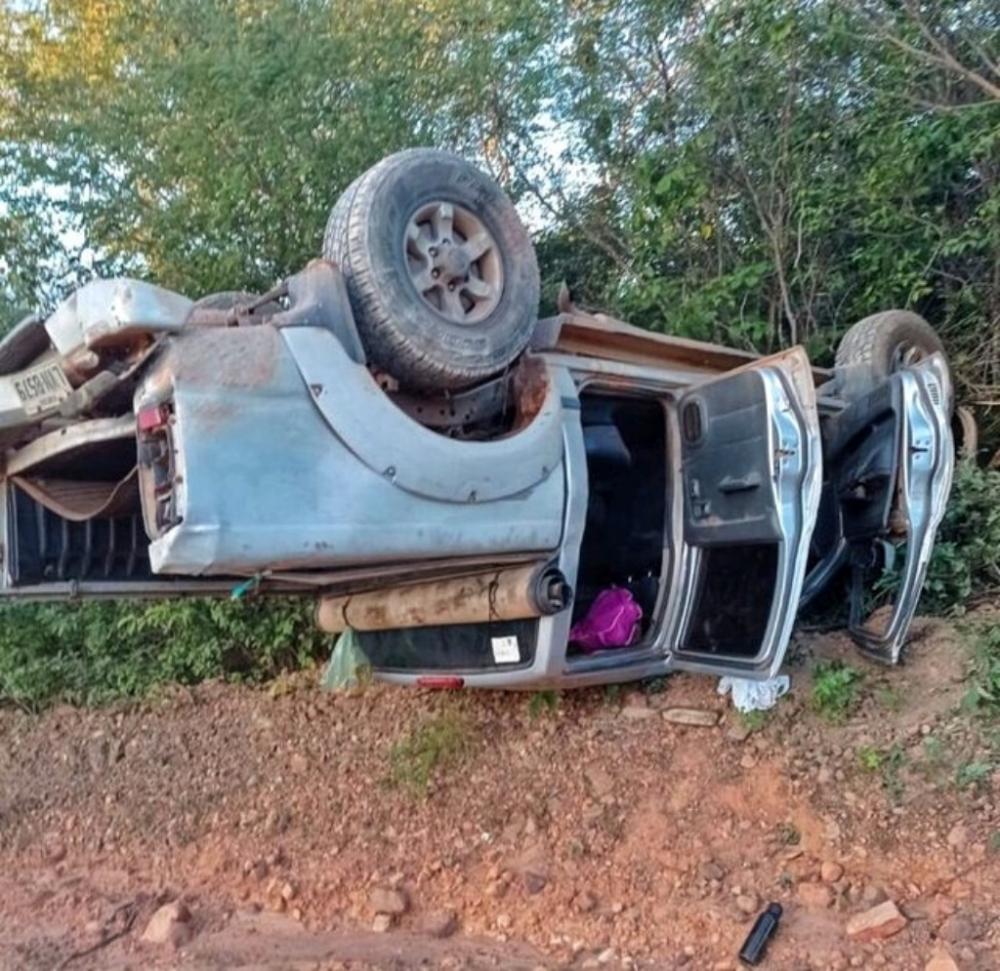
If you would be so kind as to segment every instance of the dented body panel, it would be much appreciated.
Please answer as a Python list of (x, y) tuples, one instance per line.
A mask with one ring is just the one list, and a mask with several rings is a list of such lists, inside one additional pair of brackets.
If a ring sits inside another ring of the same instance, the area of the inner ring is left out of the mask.
[[(313, 327), (281, 330), (265, 324), (254, 328), (196, 330), (176, 340), (137, 391), (136, 410), (165, 405), (170, 408), (170, 436), (175, 465), (172, 483), (175, 525), (158, 532), (149, 547), (153, 572), (196, 576), (344, 567), (434, 558), (463, 557), (556, 550), (561, 539), (565, 481), (561, 457), (560, 403), (555, 395), (526, 431), (499, 442), (463, 443), (431, 433), (390, 403), (364, 367), (353, 362), (330, 333)], [(342, 410), (327, 404), (326, 396), (344, 403)]]

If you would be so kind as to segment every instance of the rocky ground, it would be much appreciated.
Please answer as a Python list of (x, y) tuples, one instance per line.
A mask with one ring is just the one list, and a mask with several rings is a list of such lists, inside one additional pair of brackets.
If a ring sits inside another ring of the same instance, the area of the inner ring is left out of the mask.
[[(968, 656), (956, 630), (938, 621), (921, 621), (905, 667), (889, 671), (862, 661), (841, 633), (799, 637), (792, 666), (794, 690), (767, 719), (741, 719), (706, 677), (678, 676), (640, 688), (542, 695), (424, 693), (378, 686), (336, 697), (318, 691), (314, 672), (258, 689), (219, 684), (169, 691), (150, 701), (97, 711), (57, 708), (39, 716), (0, 710), (0, 969), (454, 967), (736, 969), (739, 946), (757, 914), (770, 900), (782, 903), (785, 915), (762, 968), (775, 969), (885, 968), (978, 971), (1000, 968), (1000, 816), (995, 729), (961, 712)], [(810, 672), (816, 658), (843, 658), (864, 672), (858, 705), (838, 723), (810, 707)]]

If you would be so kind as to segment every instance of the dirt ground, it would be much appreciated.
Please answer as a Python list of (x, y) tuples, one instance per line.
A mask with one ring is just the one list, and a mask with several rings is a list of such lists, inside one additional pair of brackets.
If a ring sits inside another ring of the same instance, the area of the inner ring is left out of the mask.
[[(763, 967), (773, 969), (885, 968), (978, 971), (1000, 968), (1000, 774), (989, 775), (988, 729), (960, 711), (968, 656), (955, 630), (940, 621), (919, 621), (905, 668), (887, 670), (862, 661), (841, 633), (798, 637), (792, 667), (793, 691), (762, 724), (747, 725), (716, 692), (713, 678), (679, 675), (649, 686), (548, 696), (426, 692), (375, 686), (346, 696), (322, 693), (312, 672), (259, 689), (219, 684), (168, 691), (155, 700), (95, 712), (60, 707), (37, 717), (11, 709), (0, 711), (0, 969), (50, 969), (439, 967), (735, 969), (740, 944), (759, 911), (773, 900), (786, 910)], [(809, 671), (816, 658), (844, 658), (864, 671), (860, 703), (844, 721), (832, 724), (809, 707)], [(891, 937), (864, 943), (847, 936), (847, 920), (887, 899), (897, 904), (907, 924)], [(183, 904), (165, 943), (142, 940), (155, 910), (173, 901)], [(677, 705), (720, 714), (713, 727), (675, 724), (664, 713)], [(422, 756), (446, 754), (421, 793)]]

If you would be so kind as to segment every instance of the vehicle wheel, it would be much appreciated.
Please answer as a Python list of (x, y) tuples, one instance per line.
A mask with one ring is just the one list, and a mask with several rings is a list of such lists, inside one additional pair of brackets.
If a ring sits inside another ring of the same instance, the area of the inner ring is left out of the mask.
[(31, 314), (25, 317), (8, 332), (0, 342), (0, 375), (11, 374), (26, 367), (51, 346), (50, 338), (42, 320), (35, 315)]
[(889, 310), (865, 318), (852, 326), (841, 340), (837, 350), (835, 362), (844, 397), (854, 399), (871, 391), (882, 379), (899, 370), (912, 365), (936, 352), (944, 353), (942, 342), (932, 327), (920, 315), (904, 310)]
[(460, 158), (437, 150), (413, 149), (387, 157), (353, 183), (331, 211), (323, 244), (323, 256), (338, 263), (344, 276), (356, 322), (371, 362), (394, 376), (405, 387), (425, 391), (465, 387), (496, 374), (515, 359), (526, 346), (536, 319), (540, 284), (534, 249), (511, 201), (487, 176)]

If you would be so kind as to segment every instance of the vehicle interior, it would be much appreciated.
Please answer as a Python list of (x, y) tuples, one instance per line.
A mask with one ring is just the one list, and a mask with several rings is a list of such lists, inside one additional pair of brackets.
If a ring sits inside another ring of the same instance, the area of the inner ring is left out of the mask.
[[(574, 624), (585, 617), (600, 592), (615, 587), (628, 589), (643, 612), (636, 644), (642, 642), (653, 626), (664, 564), (667, 505), (667, 448), (665, 407), (661, 400), (623, 395), (594, 390), (581, 393), (581, 420), (587, 461), (589, 496), (586, 523), (581, 550), (573, 612)], [(571, 643), (568, 652), (580, 654), (580, 647)]]

